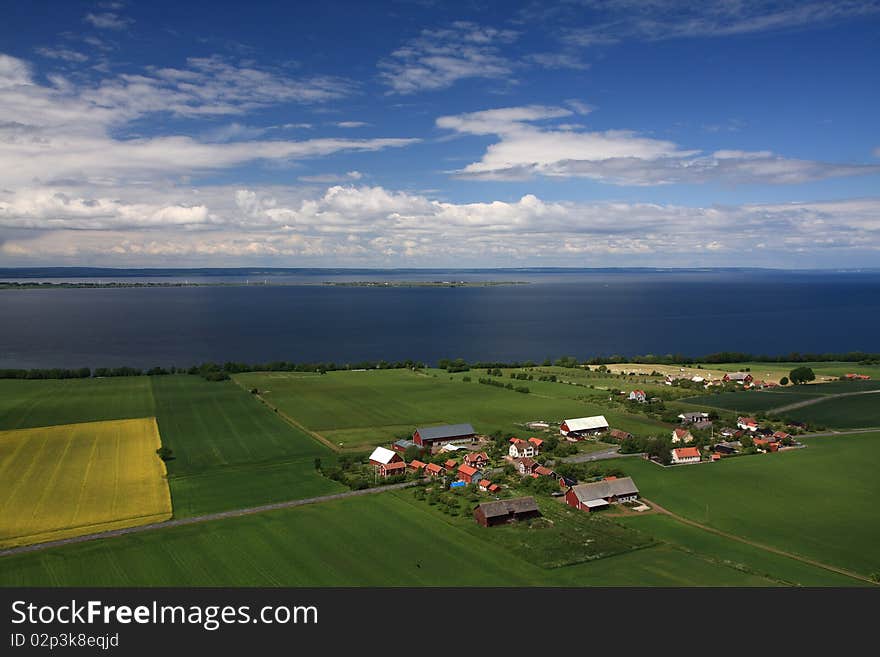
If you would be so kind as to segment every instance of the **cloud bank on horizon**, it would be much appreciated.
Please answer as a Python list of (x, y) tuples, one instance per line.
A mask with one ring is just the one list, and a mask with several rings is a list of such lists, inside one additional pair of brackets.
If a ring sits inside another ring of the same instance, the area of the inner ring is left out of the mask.
[[(550, 6), (529, 2), (497, 8), (452, 9), (440, 3), (389, 3), (387, 16), (356, 3), (333, 3), (353, 19), (342, 26), (317, 2), (239, 22), (232, 4), (219, 3), (209, 17), (171, 3), (61, 3), (49, 22), (22, 11), (0, 31), (0, 265), (153, 266), (713, 266), (863, 267), (880, 265), (880, 56), (873, 36), (880, 25), (880, 2), (651, 2), (582, 0)], [(375, 38), (358, 38), (368, 26)]]

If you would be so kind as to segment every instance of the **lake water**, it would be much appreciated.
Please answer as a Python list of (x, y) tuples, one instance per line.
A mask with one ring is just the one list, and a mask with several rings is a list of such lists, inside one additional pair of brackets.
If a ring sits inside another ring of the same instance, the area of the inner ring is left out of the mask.
[[(269, 277), (275, 283), (310, 283), (314, 285), (167, 288), (0, 290), (0, 367), (186, 366), (208, 360), (259, 362), (286, 360), (296, 362), (419, 359), (430, 363), (444, 357), (504, 361), (551, 357), (682, 353), (691, 357), (724, 350), (769, 354), (800, 352), (880, 351), (880, 272), (842, 273), (758, 271), (657, 272), (651, 271), (537, 271), (533, 270), (398, 272), (247, 272), (234, 270), (196, 275), (177, 272), (164, 278), (119, 276), (118, 280), (254, 281)], [(321, 286), (323, 280), (417, 280), (514, 280), (531, 282), (522, 286), (441, 288), (364, 288)], [(74, 280), (112, 280), (116, 276), (80, 276)], [(2, 281), (17, 278), (6, 271)]]

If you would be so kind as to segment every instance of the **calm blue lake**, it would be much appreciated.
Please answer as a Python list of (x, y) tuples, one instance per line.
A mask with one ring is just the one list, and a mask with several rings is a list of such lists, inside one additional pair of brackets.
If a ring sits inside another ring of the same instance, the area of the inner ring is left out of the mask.
[[(767, 354), (861, 350), (880, 352), (880, 272), (844, 273), (757, 271), (738, 272), (528, 271), (483, 272), (323, 272), (180, 274), (135, 280), (261, 280), (264, 275), (276, 283), (310, 283), (314, 285), (133, 289), (0, 290), (0, 367), (186, 366), (207, 360), (261, 362), (281, 359), (295, 362), (418, 359), (429, 362), (446, 357), (507, 361), (572, 355), (580, 358), (616, 354), (678, 353), (694, 356), (725, 350)], [(529, 285), (485, 288), (361, 288), (320, 286), (323, 280), (528, 280)]]

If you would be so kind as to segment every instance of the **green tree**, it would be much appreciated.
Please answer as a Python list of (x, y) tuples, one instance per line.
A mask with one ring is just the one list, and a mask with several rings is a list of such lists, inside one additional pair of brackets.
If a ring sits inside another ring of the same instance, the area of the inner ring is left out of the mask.
[(810, 367), (802, 366), (792, 370), (789, 374), (789, 378), (793, 384), (803, 384), (815, 380), (815, 375), (813, 371)]
[(784, 377), (781, 378), (779, 382), (781, 386), (787, 386), (789, 383), (789, 378), (784, 376)]

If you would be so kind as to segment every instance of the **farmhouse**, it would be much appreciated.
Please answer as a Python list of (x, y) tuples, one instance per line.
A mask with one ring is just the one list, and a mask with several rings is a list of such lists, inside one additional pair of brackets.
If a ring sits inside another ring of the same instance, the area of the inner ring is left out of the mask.
[(630, 476), (625, 478), (611, 479), (594, 483), (580, 484), (571, 487), (567, 492), (565, 498), (567, 504), (574, 508), (590, 512), (604, 508), (611, 504), (633, 500), (638, 498), (640, 492)]
[(693, 447), (676, 448), (672, 450), (672, 462), (675, 464), (679, 464), (696, 463), (700, 462), (700, 453), (698, 448)]
[(417, 428), (413, 435), (413, 441), (420, 446), (432, 448), (451, 443), (468, 443), (474, 440), (476, 433), (472, 425), (466, 423), (464, 424), (447, 425)]
[(737, 422), (737, 427), (741, 429), (753, 432), (757, 431), (759, 427), (758, 423), (756, 419), (752, 417), (738, 417)]
[(531, 475), (539, 465), (534, 459), (527, 457), (516, 459), (515, 464), (521, 475)]
[(481, 469), (489, 464), (489, 458), (486, 452), (477, 452), (468, 454), (464, 458), (464, 463), (469, 466), (473, 467), (477, 469)]
[(481, 503), (474, 511), (475, 521), (482, 526), (487, 527), (533, 518), (541, 515), (534, 497), (523, 497), (513, 499)]
[(613, 439), (618, 441), (622, 441), (633, 437), (631, 433), (621, 430), (617, 429), (613, 429), (609, 432), (609, 436)]
[(753, 380), (753, 376), (749, 373), (745, 372), (735, 372), (726, 374), (723, 378), (723, 382), (734, 382), (741, 385), (746, 385), (751, 384)]
[(686, 429), (680, 428), (675, 428), (672, 433), (671, 442), (674, 443), (684, 442), (686, 444), (692, 442), (694, 438), (690, 431)]
[(531, 442), (516, 438), (511, 438), (511, 443), (508, 452), (509, 456), (517, 459), (536, 456), (539, 453), (537, 447)]
[(465, 465), (460, 465), (457, 470), (458, 478), (468, 484), (477, 483), (483, 476), (480, 471), (472, 467)]
[(406, 466), (415, 472), (420, 472), (427, 466), (424, 462), (414, 459)]
[(609, 429), (609, 425), (605, 417), (601, 415), (598, 416), (570, 419), (565, 420), (560, 426), (560, 433), (565, 436), (572, 439), (579, 439), (586, 436), (597, 435)]
[(435, 477), (443, 475), (446, 473), (446, 469), (438, 464), (430, 463), (425, 466), (425, 473), (429, 476)]
[(374, 466), (379, 476), (384, 477), (392, 476), (405, 473), (406, 465), (400, 455), (393, 451), (383, 447), (376, 447), (369, 458), (370, 464)]
[(707, 421), (709, 420), (709, 414), (705, 412), (684, 412), (686, 413), (679, 414), (678, 417), (683, 425), (690, 424), (694, 424)]
[(645, 391), (641, 390), (634, 390), (629, 394), (628, 399), (631, 401), (635, 401), (640, 403), (644, 403), (647, 401), (647, 397)]

